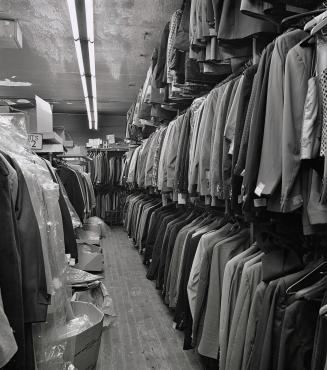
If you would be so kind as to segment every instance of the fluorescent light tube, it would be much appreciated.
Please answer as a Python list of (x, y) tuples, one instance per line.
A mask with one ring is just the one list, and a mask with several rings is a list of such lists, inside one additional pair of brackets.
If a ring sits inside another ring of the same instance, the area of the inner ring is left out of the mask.
[(85, 0), (86, 21), (87, 29), (87, 35), (88, 39), (92, 44), (94, 41), (94, 26), (93, 11), (94, 13), (93, 6), (93, 0)]
[(90, 67), (90, 71), (92, 76), (95, 76), (95, 54), (94, 43), (88, 42), (89, 57)]
[(79, 70), (80, 70), (80, 74), (81, 76), (85, 75), (84, 65), (83, 61), (83, 57), (82, 53), (81, 44), (79, 40), (74, 40), (76, 52), (78, 62)]
[(89, 125), (89, 129), (92, 129), (92, 119), (90, 107), (90, 103), (89, 98), (85, 98), (85, 101), (87, 113)]
[(96, 81), (96, 80), (95, 76), (91, 76), (91, 83), (92, 93), (92, 97), (97, 97)]
[(97, 98), (95, 97), (93, 97), (93, 106), (94, 116), (97, 116), (98, 112), (97, 105)]
[(76, 9), (75, 0), (67, 0), (69, 11), (70, 18), (72, 29), (74, 40), (80, 39), (79, 38), (79, 31), (77, 18), (77, 14)]
[(93, 111), (94, 116), (95, 128), (97, 131), (98, 127), (98, 115), (97, 102), (97, 98), (95, 97), (93, 97), (93, 107), (94, 113)]
[(83, 76), (81, 76), (82, 85), (83, 89), (84, 98), (88, 97), (88, 91), (87, 87), (86, 78), (84, 74)]

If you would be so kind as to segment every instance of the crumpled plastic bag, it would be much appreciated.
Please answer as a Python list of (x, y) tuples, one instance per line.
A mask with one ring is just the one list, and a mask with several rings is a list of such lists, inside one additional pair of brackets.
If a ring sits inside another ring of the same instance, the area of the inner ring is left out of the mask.
[(114, 309), (113, 302), (112, 298), (111, 298), (105, 285), (101, 282), (99, 286), (93, 288), (86, 291), (75, 292), (72, 298), (72, 301), (79, 301), (91, 303), (101, 310), (105, 314), (103, 323), (104, 327), (108, 327), (111, 323), (113, 318), (117, 316)]

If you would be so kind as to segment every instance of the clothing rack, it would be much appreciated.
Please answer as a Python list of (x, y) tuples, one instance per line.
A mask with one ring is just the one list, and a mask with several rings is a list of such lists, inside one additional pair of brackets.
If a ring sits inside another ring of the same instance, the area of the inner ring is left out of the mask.
[(62, 159), (69, 159), (80, 158), (84, 159), (88, 161), (92, 161), (93, 160), (89, 157), (84, 155), (58, 155), (55, 157)]
[(119, 147), (115, 148), (96, 148), (88, 149), (89, 152), (120, 152), (125, 152), (129, 150), (129, 147)]

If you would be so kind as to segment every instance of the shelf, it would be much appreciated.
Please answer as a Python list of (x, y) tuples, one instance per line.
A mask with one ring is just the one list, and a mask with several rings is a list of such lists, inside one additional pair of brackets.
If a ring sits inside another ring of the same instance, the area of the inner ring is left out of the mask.
[(63, 145), (64, 141), (65, 140), (61, 137), (55, 132), (42, 132), (44, 133), (40, 133), (43, 137), (43, 144), (59, 144)]
[(36, 153), (64, 153), (65, 151), (65, 150), (62, 144), (44, 144), (42, 149), (38, 150), (35, 150)]
[(74, 144), (73, 140), (66, 140), (68, 141), (64, 141), (64, 146), (67, 148), (73, 148), (74, 146)]
[(89, 149), (88, 147), (88, 151), (96, 151), (94, 152), (99, 151), (120, 152), (124, 152), (129, 151), (129, 148), (125, 147), (110, 147), (108, 148), (95, 148)]
[(83, 155), (71, 155), (67, 154), (69, 155), (58, 155), (57, 158), (64, 159), (72, 160), (71, 159), (79, 160), (83, 159), (82, 160), (90, 161), (90, 163), (93, 159), (87, 156)]

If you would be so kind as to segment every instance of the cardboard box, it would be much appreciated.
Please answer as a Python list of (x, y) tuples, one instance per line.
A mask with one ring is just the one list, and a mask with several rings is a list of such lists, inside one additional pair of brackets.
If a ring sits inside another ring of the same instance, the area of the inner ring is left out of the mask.
[(46, 133), (53, 132), (53, 118), (51, 106), (50, 104), (39, 97), (35, 96), (36, 107), (34, 108), (24, 110), (28, 113), (27, 129), (28, 133)]
[(54, 132), (56, 132), (63, 140), (64, 142), (66, 139), (65, 128), (62, 126), (57, 126), (53, 128)]
[(106, 139), (107, 139), (109, 145), (111, 144), (115, 144), (115, 135), (113, 134), (109, 134), (111, 135), (106, 135)]
[(8, 106), (0, 106), (0, 113), (11, 113), (10, 107)]
[(91, 303), (95, 305), (100, 311), (104, 313), (104, 317), (103, 324), (104, 327), (108, 327), (112, 321), (113, 318), (117, 316), (114, 307), (113, 302), (111, 298), (105, 285), (101, 281), (100, 284), (96, 286), (90, 288), (86, 290), (78, 291), (75, 292), (72, 298), (72, 301), (79, 301)]
[(85, 271), (100, 272), (103, 270), (104, 264), (104, 258), (101, 248), (97, 247), (93, 245), (81, 244), (77, 244), (78, 254), (78, 263), (74, 266), (77, 268)]
[(67, 341), (66, 352), (64, 355), (68, 361), (70, 356), (70, 350), (74, 347), (74, 365), (79, 370), (87, 370), (96, 369), (101, 339), (103, 324), (104, 314), (96, 307), (93, 304), (84, 302), (71, 302), (73, 312), (76, 317), (80, 316), (87, 315), (93, 324), (91, 327), (80, 333), (71, 337), (64, 339)]
[(101, 224), (99, 223), (89, 223), (85, 222), (83, 225), (83, 230), (84, 230), (88, 232), (92, 233), (96, 236), (100, 237), (100, 238), (102, 237)]

